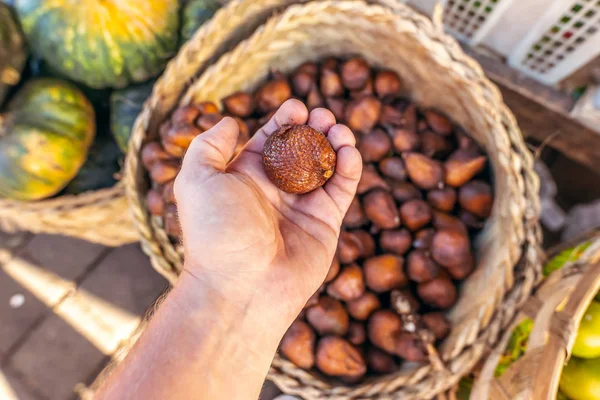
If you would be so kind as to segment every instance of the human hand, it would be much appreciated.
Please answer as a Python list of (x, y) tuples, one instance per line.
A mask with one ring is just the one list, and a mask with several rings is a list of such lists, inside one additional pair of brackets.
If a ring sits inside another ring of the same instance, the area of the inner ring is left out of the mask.
[[(235, 151), (239, 127), (234, 119), (225, 118), (213, 128), (194, 139), (186, 154), (174, 187), (185, 249), (184, 272), (126, 359), (97, 393), (97, 399), (120, 399), (135, 393), (136, 398), (192, 398), (201, 393), (204, 398), (257, 398), (279, 342), (308, 299), (319, 287), (327, 274), (336, 248), (341, 222), (355, 194), (362, 168), (362, 161), (352, 133), (347, 127), (335, 124), (335, 117), (327, 110), (317, 109), (309, 113), (300, 101), (290, 100), (285, 103), (268, 123), (254, 135), (234, 161), (227, 165)], [(307, 124), (326, 134), (337, 155), (336, 171), (325, 186), (305, 195), (292, 195), (279, 191), (268, 179), (262, 165), (262, 152), (266, 138), (282, 124)], [(231, 385), (231, 371), (235, 371), (235, 384)]]
[[(257, 304), (259, 310), (266, 307), (291, 323), (309, 298), (324, 281), (335, 252), (342, 220), (354, 196), (362, 169), (361, 155), (356, 148), (354, 135), (346, 126), (337, 125), (332, 113), (324, 109), (316, 109), (309, 114), (304, 104), (296, 100), (287, 100), (266, 125), (253, 136), (238, 156), (228, 165), (236, 146), (238, 126), (234, 119), (226, 118), (213, 128), (194, 139), (185, 156), (181, 170), (175, 182), (175, 192), (185, 251), (184, 273), (196, 279), (203, 289), (213, 291), (223, 298), (234, 302), (240, 310)], [(262, 152), (266, 138), (284, 124), (306, 124), (326, 134), (337, 155), (336, 171), (325, 186), (305, 195), (293, 195), (280, 191), (269, 180), (262, 165)]]

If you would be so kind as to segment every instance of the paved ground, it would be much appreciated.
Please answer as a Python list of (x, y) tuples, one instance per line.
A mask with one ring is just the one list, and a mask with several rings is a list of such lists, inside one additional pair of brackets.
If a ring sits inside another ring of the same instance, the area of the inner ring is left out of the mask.
[[(0, 400), (62, 400), (75, 399), (90, 393), (88, 387), (119, 348), (134, 331), (147, 307), (151, 305), (166, 286), (166, 281), (153, 270), (137, 244), (112, 249), (74, 239), (57, 236), (24, 234), (8, 235), (0, 233)], [(280, 392), (269, 382), (264, 389), (262, 400), (270, 400)]]

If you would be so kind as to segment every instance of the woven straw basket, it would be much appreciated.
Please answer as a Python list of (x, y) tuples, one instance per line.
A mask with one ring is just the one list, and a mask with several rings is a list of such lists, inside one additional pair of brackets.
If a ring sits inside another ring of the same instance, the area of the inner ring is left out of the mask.
[[(511, 326), (506, 332), (495, 350), (488, 358), (475, 384), (471, 395), (473, 399), (514, 400), (526, 399), (547, 400), (555, 400), (562, 370), (570, 355), (577, 333), (580, 322), (586, 310), (600, 289), (600, 229), (581, 242), (590, 244), (581, 255), (574, 256), (560, 269), (552, 273), (536, 290), (534, 295), (528, 301)], [(499, 361), (507, 346), (514, 328), (527, 318), (533, 320), (533, 329), (528, 339), (526, 351), (522, 358), (512, 364), (499, 378), (495, 378), (494, 374)], [(562, 304), (562, 308), (556, 309)]]
[(117, 246), (138, 241), (139, 236), (133, 224), (122, 184), (118, 184), (113, 187), (76, 195), (66, 195), (51, 199), (34, 202), (26, 202), (4, 199), (0, 199), (0, 229), (7, 232), (22, 230), (37, 233), (62, 234), (109, 246)]
[[(314, 1), (289, 7), (268, 20), (250, 37), (205, 70), (208, 59), (215, 56), (215, 42), (208, 42), (208, 38), (227, 37), (230, 41), (235, 28), (229, 18), (244, 16), (244, 27), (254, 26), (275, 8), (297, 2), (237, 0), (232, 2), (203, 27), (168, 67), (135, 124), (125, 168), (125, 184), (145, 251), (149, 254), (155, 268), (173, 283), (182, 267), (181, 249), (171, 244), (159, 220), (150, 216), (143, 203), (149, 182), (138, 155), (144, 142), (156, 137), (158, 126), (175, 106), (204, 101), (219, 103), (221, 98), (239, 90), (251, 90), (257, 87), (273, 69), (289, 72), (306, 60), (316, 60), (332, 55), (338, 56), (361, 55), (373, 66), (393, 69), (402, 77), (407, 95), (421, 106), (436, 108), (450, 116), (479, 142), (489, 155), (493, 171), (496, 197), (492, 216), (476, 242), (479, 268), (462, 286), (460, 300), (448, 315), (454, 328), (439, 350), (444, 366), (406, 365), (397, 373), (372, 379), (356, 386), (341, 386), (317, 374), (302, 370), (276, 355), (269, 376), (283, 391), (310, 399), (344, 399), (367, 398), (390, 399), (428, 399), (452, 386), (477, 363), (528, 297), (540, 274), (538, 180), (532, 169), (532, 158), (526, 149), (514, 118), (504, 105), (497, 89), (485, 77), (480, 67), (462, 52), (458, 44), (440, 31), (428, 20), (395, 1), (379, 1), (368, 4), (362, 1)], [(213, 56), (200, 55), (202, 50), (213, 51)]]

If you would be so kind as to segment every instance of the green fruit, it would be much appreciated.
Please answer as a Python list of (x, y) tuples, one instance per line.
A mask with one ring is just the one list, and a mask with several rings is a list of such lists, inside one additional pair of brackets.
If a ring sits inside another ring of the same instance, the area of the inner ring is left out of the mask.
[(560, 390), (572, 400), (596, 400), (600, 399), (600, 358), (592, 359), (581, 359), (573, 357), (564, 368), (560, 380)]
[(181, 38), (182, 42), (185, 42), (191, 38), (198, 28), (199, 28), (214, 15), (221, 5), (218, 0), (190, 0), (184, 5), (182, 19)]
[(518, 360), (525, 354), (529, 337), (533, 329), (534, 323), (530, 318), (526, 318), (514, 328), (508, 343), (499, 361), (495, 371), (495, 376), (500, 377), (512, 364)]
[(591, 244), (589, 240), (588, 242), (579, 243), (579, 244), (571, 248), (562, 251), (546, 263), (543, 268), (543, 273), (544, 277), (548, 276), (553, 272), (562, 268), (568, 263), (572, 263), (578, 260), (585, 251)]
[(49, 78), (32, 79), (17, 92), (9, 104), (6, 113), (0, 115), (0, 196), (20, 200), (36, 200), (49, 197), (59, 192), (73, 179), (84, 162), (95, 134), (95, 114), (90, 102), (75, 86), (66, 82)]
[(592, 301), (592, 302), (586, 311), (580, 323), (580, 325), (572, 352), (576, 357), (587, 358), (595, 358), (600, 357), (600, 302)]
[(144, 103), (151, 93), (155, 81), (150, 82), (136, 86), (131, 87), (113, 92), (110, 99), (110, 106), (111, 112), (110, 117), (111, 131), (120, 149), (126, 154), (132, 128), (138, 115), (141, 111)]
[(116, 175), (120, 170), (119, 161), (121, 157), (121, 151), (113, 139), (110, 135), (98, 135), (94, 141), (89, 151), (87, 159), (73, 180), (66, 186), (65, 193), (70, 194), (78, 194), (90, 191), (111, 187), (116, 183)]
[(458, 385), (458, 389), (456, 394), (456, 398), (460, 400), (467, 400), (471, 398), (471, 393), (473, 388), (474, 380), (472, 376), (466, 376), (459, 381)]
[(567, 396), (563, 393), (560, 391), (558, 391), (556, 398), (556, 400), (569, 400)]
[(25, 41), (17, 21), (13, 14), (11, 9), (6, 5), (0, 2), (0, 106), (2, 105), (8, 93), (9, 89), (17, 84), (20, 80), (22, 71), (24, 67), (27, 57), (27, 51)]
[(18, 0), (16, 6), (23, 28), (35, 55), (44, 58), (53, 69), (66, 76), (94, 88), (113, 87), (123, 87), (133, 82), (140, 82), (157, 75), (175, 53), (177, 49), (179, 22), (178, 9), (178, 1), (170, 0), (101, 0)]

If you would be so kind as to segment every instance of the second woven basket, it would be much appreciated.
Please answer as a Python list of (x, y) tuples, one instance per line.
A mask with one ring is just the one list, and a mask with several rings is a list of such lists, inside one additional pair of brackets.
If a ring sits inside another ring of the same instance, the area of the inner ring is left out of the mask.
[[(266, 79), (271, 70), (290, 71), (305, 61), (322, 59), (328, 56), (346, 57), (359, 54), (373, 66), (395, 70), (403, 79), (405, 95), (421, 106), (439, 109), (470, 133), (489, 155), (494, 177), (495, 202), (492, 216), (476, 243), (478, 264), (477, 270), (462, 286), (460, 300), (447, 316), (453, 323), (452, 332), (439, 349), (444, 367), (435, 369), (432, 365), (407, 364), (398, 372), (353, 386), (343, 386), (318, 374), (301, 370), (280, 356), (275, 357), (269, 376), (284, 392), (300, 395), (306, 399), (427, 399), (451, 387), (478, 362), (529, 296), (540, 274), (538, 180), (532, 169), (532, 159), (526, 148), (514, 118), (503, 103), (497, 88), (485, 77), (480, 67), (463, 53), (459, 45), (440, 31), (428, 20), (403, 5), (385, 0), (368, 4), (362, 1), (314, 1), (292, 6), (270, 19), (251, 36), (204, 71), (204, 66), (188, 56), (194, 40), (206, 40), (205, 33), (215, 29), (224, 16), (246, 12), (249, 6), (273, 10), (275, 1), (238, 1), (232, 2), (214, 17), (172, 63), (158, 83), (151, 98), (135, 124), (127, 160), (125, 183), (145, 250), (150, 256), (154, 267), (174, 283), (182, 267), (181, 249), (170, 242), (159, 219), (150, 217), (144, 203), (149, 179), (140, 161), (140, 149), (145, 142), (156, 137), (158, 126), (175, 106), (205, 101), (220, 103), (220, 99), (239, 90), (251, 91)], [(189, 87), (169, 88), (168, 82), (189, 82), (194, 70), (201, 72)]]
[(113, 187), (84, 193), (77, 195), (65, 195), (54, 198), (33, 202), (28, 202), (4, 199), (0, 199), (0, 229), (6, 232), (11, 232), (19, 230), (29, 231), (35, 233), (59, 234), (78, 238), (108, 246), (118, 246), (138, 241), (139, 237), (131, 218), (125, 194), (124, 186), (120, 182)]
[[(600, 290), (600, 230), (596, 230), (577, 241), (577, 245), (559, 253), (551, 264), (558, 260), (560, 268), (549, 275), (540, 285), (511, 325), (496, 348), (487, 359), (473, 387), (472, 398), (486, 400), (553, 400), (557, 398), (557, 392), (563, 367), (569, 359), (576, 339), (579, 326), (587, 308)], [(514, 329), (530, 323), (531, 331), (526, 341), (526, 349), (521, 357), (514, 361), (501, 374), (497, 374), (497, 367), (513, 335)]]

